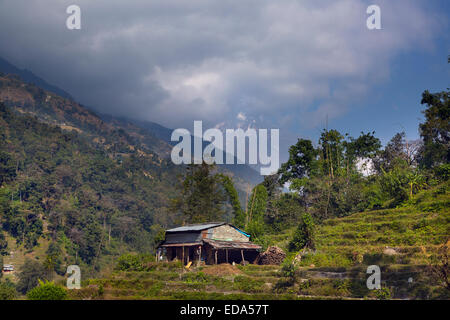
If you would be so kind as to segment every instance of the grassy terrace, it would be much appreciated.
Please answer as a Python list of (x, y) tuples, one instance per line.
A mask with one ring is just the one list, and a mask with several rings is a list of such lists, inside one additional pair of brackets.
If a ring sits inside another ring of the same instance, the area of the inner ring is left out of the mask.
[[(280, 266), (261, 266), (257, 265), (237, 266), (226, 265), (193, 267), (189, 270), (184, 269), (180, 263), (150, 263), (143, 272), (123, 271), (112, 272), (109, 277), (102, 279), (93, 279), (85, 281), (81, 290), (70, 292), (72, 299), (272, 299), (369, 299), (380, 298), (380, 292), (370, 291), (366, 288), (367, 266), (375, 264), (380, 266), (382, 273), (382, 285), (389, 293), (392, 298), (411, 299), (448, 298), (448, 293), (431, 281), (427, 270), (430, 260), (441, 244), (448, 240), (450, 233), (450, 199), (447, 185), (420, 193), (404, 207), (363, 212), (340, 218), (326, 220), (317, 230), (316, 251), (305, 253), (297, 263), (294, 277), (289, 277)], [(294, 229), (280, 234), (267, 236), (268, 241), (285, 249)], [(290, 253), (288, 258), (293, 258), (296, 253)]]

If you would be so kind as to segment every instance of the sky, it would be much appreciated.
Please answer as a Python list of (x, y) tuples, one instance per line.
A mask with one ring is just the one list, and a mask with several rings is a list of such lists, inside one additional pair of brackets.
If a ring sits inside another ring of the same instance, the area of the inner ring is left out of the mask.
[[(203, 128), (253, 128), (280, 129), (281, 159), (286, 160), (288, 147), (300, 137), (316, 140), (325, 125), (356, 137), (362, 131), (374, 131), (384, 144), (397, 132), (405, 131), (410, 140), (419, 138), (417, 127), (422, 118), (420, 101), (423, 90), (442, 91), (449, 87), (450, 68), (446, 58), (450, 53), (449, 29), (450, 0), (416, 0), (242, 0), (238, 1), (226, 0), (59, 0), (0, 0), (0, 56), (18, 67), (28, 69), (48, 82), (64, 89), (81, 103), (103, 113), (156, 122), (170, 128), (186, 128), (192, 131), (194, 120), (203, 120)], [(81, 7), (81, 30), (69, 30), (66, 26), (66, 8), (73, 3)], [(381, 8), (381, 30), (368, 30), (366, 8), (373, 3)]]

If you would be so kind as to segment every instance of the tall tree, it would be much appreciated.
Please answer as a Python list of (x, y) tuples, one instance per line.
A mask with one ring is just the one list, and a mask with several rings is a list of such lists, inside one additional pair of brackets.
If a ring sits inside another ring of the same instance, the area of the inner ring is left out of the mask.
[(262, 184), (258, 184), (252, 191), (252, 193), (249, 199), (248, 208), (246, 214), (246, 229), (253, 237), (257, 237), (261, 235), (264, 230), (264, 216), (266, 212), (267, 204), (267, 199), (268, 197), (266, 188)]
[(239, 199), (238, 193), (234, 186), (232, 179), (228, 176), (221, 174), (217, 175), (221, 178), (223, 186), (229, 201), (232, 207), (233, 213), (233, 223), (238, 227), (243, 228), (245, 225), (245, 214), (242, 209)]
[(220, 175), (211, 173), (213, 166), (203, 163), (199, 165), (192, 164), (187, 167), (185, 176), (181, 184), (181, 190), (179, 196), (172, 200), (172, 211), (183, 213), (183, 223), (199, 223), (219, 220), (223, 218), (225, 211), (224, 206), (226, 199)]
[(422, 95), (422, 99), (421, 104), (427, 105), (427, 107), (423, 112), (425, 116), (425, 122), (419, 125), (419, 130), (424, 143), (421, 152), (421, 163), (424, 167), (429, 168), (438, 165), (450, 162), (450, 106), (449, 91), (445, 91), (433, 94), (426, 90)]
[(279, 171), (281, 185), (288, 181), (296, 178), (300, 179), (306, 176), (310, 176), (317, 168), (317, 159), (318, 152), (313, 146), (311, 140), (302, 139), (298, 139), (297, 143), (289, 148), (289, 158), (287, 162), (282, 165)]

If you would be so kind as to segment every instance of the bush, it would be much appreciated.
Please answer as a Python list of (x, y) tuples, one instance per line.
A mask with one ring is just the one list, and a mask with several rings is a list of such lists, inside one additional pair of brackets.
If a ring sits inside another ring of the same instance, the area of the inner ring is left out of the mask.
[(264, 282), (261, 280), (254, 280), (248, 277), (244, 276), (236, 276), (234, 279), (234, 283), (238, 290), (240, 290), (249, 293), (255, 293), (262, 292), (263, 290)]
[(446, 181), (449, 180), (450, 176), (450, 164), (448, 163), (447, 163), (439, 166), (434, 169), (435, 174), (438, 179), (442, 181)]
[(12, 300), (16, 298), (17, 296), (17, 292), (15, 289), (14, 285), (10, 282), (1, 282), (0, 285), (0, 300)]
[(199, 273), (187, 273), (182, 275), (182, 280), (186, 282), (187, 283), (204, 283), (208, 281), (208, 277), (202, 272), (197, 272)]
[(391, 299), (391, 293), (390, 289), (386, 287), (382, 287), (381, 289), (375, 290), (375, 295), (378, 300), (387, 300)]
[(145, 271), (148, 269), (146, 265), (150, 263), (155, 261), (155, 257), (151, 255), (145, 254), (126, 254), (119, 257), (117, 262), (116, 269), (122, 271)]
[(19, 280), (17, 284), (17, 290), (24, 294), (38, 285), (38, 279), (47, 279), (47, 272), (42, 264), (35, 260), (27, 259), (22, 266), (18, 275)]
[(27, 294), (27, 298), (30, 300), (65, 300), (67, 296), (67, 291), (62, 287), (56, 285), (52, 282), (43, 282), (39, 280), (39, 286), (31, 290)]
[(314, 228), (314, 223), (312, 218), (309, 213), (305, 213), (301, 218), (301, 220), (294, 234), (293, 238), (289, 244), (289, 251), (296, 251), (300, 250), (304, 248), (309, 248), (314, 249), (315, 245)]

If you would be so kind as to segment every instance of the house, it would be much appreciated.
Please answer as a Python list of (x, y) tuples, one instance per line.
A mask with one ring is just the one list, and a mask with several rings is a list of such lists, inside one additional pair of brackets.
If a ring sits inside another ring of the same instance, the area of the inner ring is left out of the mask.
[(214, 222), (210, 223), (194, 224), (179, 227), (167, 230), (165, 239), (158, 248), (159, 252), (158, 256), (164, 256), (169, 261), (176, 259), (183, 261), (183, 264), (194, 263), (203, 261), (207, 264), (230, 263), (240, 263), (244, 261), (250, 262), (254, 262), (259, 255), (260, 246), (249, 241), (250, 235), (244, 232), (231, 224), (223, 222)]
[(14, 269), (13, 265), (9, 264), (4, 264), (3, 267), (3, 272), (13, 272), (14, 270)]

